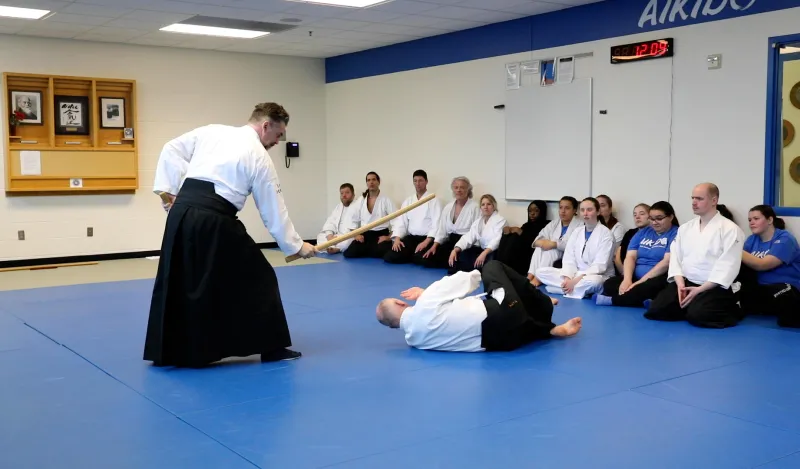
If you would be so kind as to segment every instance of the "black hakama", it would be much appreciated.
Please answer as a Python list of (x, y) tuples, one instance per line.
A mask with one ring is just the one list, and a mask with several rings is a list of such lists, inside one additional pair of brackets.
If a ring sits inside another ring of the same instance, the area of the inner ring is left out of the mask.
[(292, 344), (275, 271), (237, 217), (237, 208), (215, 193), (213, 183), (188, 178), (184, 183), (168, 215), (152, 297), (143, 358), (160, 366), (201, 367), (228, 357), (243, 357), (259, 354), (277, 353)]
[[(696, 327), (715, 328), (721, 329), (735, 326), (743, 319), (744, 315), (731, 288), (725, 289), (718, 285), (697, 295), (685, 308), (681, 308), (678, 296), (677, 284), (671, 281), (653, 300), (644, 317), (651, 320), (664, 321), (678, 321), (685, 320)], [(685, 287), (695, 287), (700, 286), (684, 279)]]
[(483, 300), (488, 314), (482, 325), (482, 347), (488, 351), (511, 351), (536, 341), (552, 338), (551, 331), (556, 326), (552, 321), (553, 306), (551, 298), (529, 283), (527, 278), (501, 262), (495, 260), (486, 263), (481, 273), (484, 291), (490, 294), (497, 288), (504, 288), (504, 298), (501, 303), (490, 296)]

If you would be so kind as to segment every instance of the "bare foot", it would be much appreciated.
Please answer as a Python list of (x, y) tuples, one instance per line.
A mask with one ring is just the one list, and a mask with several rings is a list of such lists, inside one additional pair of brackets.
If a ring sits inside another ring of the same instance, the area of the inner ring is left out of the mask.
[(553, 297), (550, 297), (551, 301), (554, 306), (558, 304), (559, 302), (559, 300)]
[(580, 317), (576, 317), (556, 327), (551, 330), (551, 335), (561, 337), (565, 337), (572, 336), (578, 333), (582, 326), (582, 320)]

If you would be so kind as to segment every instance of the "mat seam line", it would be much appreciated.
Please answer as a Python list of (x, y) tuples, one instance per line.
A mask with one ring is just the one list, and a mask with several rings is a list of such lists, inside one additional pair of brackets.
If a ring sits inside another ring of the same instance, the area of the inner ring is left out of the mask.
[(65, 349), (103, 373), (109, 377), (169, 414), (184, 424), (198, 432), (245, 461), (254, 467), (261, 469), (261, 467), (243, 455), (229, 447), (220, 441), (184, 419), (179, 415), (160, 404), (137, 390), (133, 388), (76, 351), (64, 344), (58, 342), (43, 332), (23, 320), (23, 324), (33, 330)]
[(800, 453), (800, 449), (791, 453), (782, 456), (757, 465), (758, 466), (753, 466), (752, 469), (757, 469), (757, 468), (765, 466), (772, 463), (789, 457)]
[(495, 425), (501, 424), (515, 420), (549, 412), (607, 397), (623, 393), (630, 391), (626, 389), (624, 390), (611, 392), (565, 404), (558, 405), (548, 408), (517, 416), (504, 419), (494, 422), (488, 423), (454, 431), (425, 440), (413, 443), (405, 444), (398, 447), (385, 450), (330, 464), (319, 466), (322, 469), (336, 466), (378, 455), (383, 454), (426, 443), (433, 442), (455, 435), (462, 433), (469, 432)]
[[(800, 436), (800, 431), (790, 430), (759, 422), (752, 421), (748, 419), (727, 414), (719, 411), (708, 409), (691, 404), (685, 403), (635, 390), (631, 390), (631, 391), (644, 396), (657, 399), (674, 404), (683, 406), (726, 417), (737, 420), (742, 422), (760, 426), (766, 428), (787, 433), (793, 435)], [(794, 452), (800, 452), (800, 448), (798, 450)]]

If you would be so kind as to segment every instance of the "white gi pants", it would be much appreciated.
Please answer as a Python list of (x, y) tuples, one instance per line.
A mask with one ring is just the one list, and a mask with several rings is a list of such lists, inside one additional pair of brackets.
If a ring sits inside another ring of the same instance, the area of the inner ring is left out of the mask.
[(556, 261), (562, 258), (563, 254), (560, 250), (556, 248), (545, 251), (538, 247), (536, 247), (532, 255), (528, 273), (538, 277), (539, 269), (546, 267), (552, 267)]
[[(567, 298), (583, 299), (587, 296), (602, 290), (606, 277), (592, 274), (584, 276), (573, 289), (571, 293), (564, 295)], [(563, 280), (562, 275), (562, 269), (550, 267), (542, 267), (536, 274), (537, 279), (539, 279), (546, 288), (549, 293), (563, 295), (562, 284)], [(577, 272), (574, 276), (584, 275), (584, 272)]]

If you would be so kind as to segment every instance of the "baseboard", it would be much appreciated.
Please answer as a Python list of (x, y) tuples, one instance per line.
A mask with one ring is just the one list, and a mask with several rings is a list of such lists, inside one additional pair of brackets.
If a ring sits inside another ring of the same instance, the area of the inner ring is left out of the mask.
[[(161, 253), (157, 250), (153, 251), (141, 251), (75, 256), (12, 260), (8, 261), (0, 261), (0, 268), (9, 268), (61, 264), (87, 262), (93, 262), (115, 260), (143, 258), (153, 256), (157, 256)], [(260, 249), (273, 249), (278, 247), (276, 242), (256, 243)], [(316, 240), (307, 241), (312, 244), (316, 244)]]

